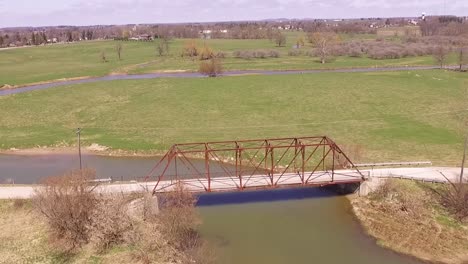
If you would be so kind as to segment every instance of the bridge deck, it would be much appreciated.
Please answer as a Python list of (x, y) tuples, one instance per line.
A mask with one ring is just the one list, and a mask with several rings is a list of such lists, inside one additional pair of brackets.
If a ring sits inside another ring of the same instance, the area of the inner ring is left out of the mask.
[[(425, 181), (445, 183), (449, 181), (455, 182), (459, 176), (459, 168), (432, 167), (426, 168), (395, 168), (377, 169), (361, 171), (366, 177), (375, 178), (400, 178)], [(331, 173), (317, 172), (310, 179), (307, 185), (322, 185), (358, 182), (362, 180), (352, 176), (352, 171), (340, 170), (335, 172), (334, 177), (334, 181), (331, 181)], [(145, 182), (143, 183), (102, 184), (98, 186), (97, 191), (105, 193), (126, 193), (148, 191), (152, 191), (157, 182)], [(21, 198), (30, 198), (34, 193), (35, 186), (0, 186), (0, 199)], [(222, 178), (214, 178), (212, 188), (218, 191), (228, 191), (236, 186), (232, 179), (227, 176)], [(262, 175), (249, 180), (248, 188), (264, 188), (270, 186), (271, 181), (268, 176)], [(188, 180), (187, 183), (191, 183), (186, 187), (193, 192), (202, 192), (207, 184), (207, 180)], [(297, 174), (291, 175), (283, 175), (281, 182), (282, 186), (301, 185), (301, 181)], [(168, 191), (172, 182), (168, 180), (160, 182), (159, 192)], [(278, 175), (274, 175), (273, 179), (278, 179)], [(447, 178), (441, 175), (442, 172)], [(167, 187), (163, 190), (163, 186)]]
[(212, 192), (224, 192), (241, 190), (246, 189), (255, 189), (278, 188), (294, 186), (322, 186), (338, 184), (353, 183), (358, 183), (364, 181), (361, 175), (357, 172), (350, 170), (342, 170), (333, 172), (327, 171), (312, 173), (305, 173), (304, 182), (299, 174), (293, 173), (283, 174), (273, 174), (273, 178), (267, 175), (255, 175), (251, 177), (247, 177), (243, 178), (242, 185), (240, 179), (229, 177), (221, 177), (213, 178), (209, 181), (205, 179), (167, 180), (163, 180), (159, 182), (147, 182), (135, 184), (104, 185), (99, 187), (100, 191), (117, 192), (140, 192), (144, 190), (150, 191), (155, 190), (156, 193), (162, 193), (171, 191), (175, 186), (177, 182), (182, 182), (188, 191), (196, 193), (203, 193), (209, 190)]
[[(323, 172), (309, 173), (305, 173), (304, 180), (298, 173), (273, 174), (273, 176), (263, 175), (257, 175), (241, 178), (243, 179), (230, 177), (221, 177), (213, 178), (209, 181), (206, 179), (198, 179), (180, 180), (190, 192), (204, 192), (208, 190), (215, 191), (233, 191), (239, 189), (254, 189), (278, 187), (282, 187), (294, 185), (326, 185), (344, 183), (362, 182), (364, 180), (358, 172), (352, 171), (339, 171), (341, 172), (321, 171)], [(165, 181), (160, 181), (155, 190), (155, 192), (161, 192), (170, 191), (177, 181), (171, 180), (163, 180)], [(148, 182), (148, 187), (154, 187), (156, 183), (154, 182)]]

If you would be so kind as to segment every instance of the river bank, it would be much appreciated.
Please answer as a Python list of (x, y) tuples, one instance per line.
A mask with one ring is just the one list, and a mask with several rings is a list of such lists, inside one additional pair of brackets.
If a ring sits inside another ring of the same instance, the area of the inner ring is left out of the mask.
[(433, 263), (463, 264), (468, 262), (468, 228), (467, 219), (459, 221), (447, 210), (441, 202), (441, 198), (435, 193), (449, 187), (446, 185), (422, 183), (405, 180), (391, 180), (390, 184), (385, 184), (373, 193), (366, 197), (350, 197), (353, 212), (368, 235), (376, 239), (378, 245), (400, 253), (412, 256)]
[[(87, 83), (123, 80), (154, 79), (161, 78), (201, 78), (206, 76), (196, 71), (182, 70), (168, 70), (164, 71), (157, 71), (141, 74), (115, 73), (111, 73), (107, 75), (99, 76), (82, 76), (49, 80), (45, 81), (35, 82), (17, 85), (2, 84), (0, 87), (0, 96), (9, 95), (38, 90), (62, 86)], [(411, 71), (434, 70), (439, 68), (435, 66), (431, 66), (413, 65), (411, 66), (397, 66), (375, 67), (351, 67), (335, 68), (313, 69), (309, 69), (273, 70), (233, 70), (224, 72), (219, 76), (234, 77), (232, 76), (264, 75), (268, 76), (273, 75), (309, 74), (326, 73), (365, 73), (378, 72)], [(446, 70), (452, 70), (457, 67), (451, 65), (444, 68)]]
[[(82, 155), (95, 155), (99, 156), (120, 157), (160, 157), (164, 155), (164, 152), (158, 151), (133, 151), (118, 149), (113, 149), (109, 147), (96, 144), (92, 144), (88, 146), (82, 146), (81, 151)], [(0, 149), (0, 155), (11, 155), (34, 156), (61, 155), (78, 155), (78, 147), (75, 146), (73, 147), (66, 146), (62, 147), (44, 146), (45, 147), (27, 148), (20, 148)]]
[(184, 192), (185, 201), (179, 199), (180, 193), (165, 196), (166, 201), (177, 201), (184, 204), (179, 207), (169, 203), (157, 208), (151, 205), (153, 198), (136, 193), (131, 195), (114, 194), (102, 195), (92, 191), (73, 187), (85, 183), (76, 176), (63, 176), (61, 180), (64, 185), (50, 184), (50, 189), (38, 191), (33, 199), (0, 200), (0, 225), (3, 229), (0, 233), (0, 264), (19, 263), (123, 263), (157, 263), (166, 264), (185, 263), (204, 264), (213, 262), (207, 262), (205, 241), (197, 233), (197, 227), (201, 222), (194, 206), (196, 201), (191, 195)]
[[(365, 234), (352, 212), (349, 201), (344, 197), (320, 188), (297, 188), (288, 190), (256, 191), (238, 193), (208, 194), (200, 196), (198, 208), (202, 222), (200, 229), (201, 235), (208, 240), (215, 250), (219, 264), (254, 264), (258, 263), (281, 264), (289, 263), (308, 264), (312, 258), (318, 263), (337, 264), (345, 263), (354, 264), (423, 264), (420, 261), (377, 246), (374, 240)], [(27, 259), (33, 259), (42, 263), (55, 263), (65, 257), (55, 254), (48, 245), (47, 240), (46, 227), (27, 206), (15, 209), (15, 200), (2, 200), (0, 204), (0, 209), (6, 209), (0, 212), (0, 222), (6, 231), (0, 233), (0, 255), (8, 254), (4, 259), (10, 263), (33, 263)], [(129, 259), (136, 248), (117, 246), (103, 253), (97, 253), (85, 249), (67, 263), (91, 262), (96, 263), (126, 263), (137, 261)]]

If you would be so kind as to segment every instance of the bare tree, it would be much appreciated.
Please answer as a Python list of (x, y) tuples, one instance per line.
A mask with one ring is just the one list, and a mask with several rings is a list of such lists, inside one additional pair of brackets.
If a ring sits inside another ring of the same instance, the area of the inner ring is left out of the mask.
[(464, 47), (460, 47), (458, 53), (458, 58), (459, 70), (462, 71), (463, 69), (463, 65), (465, 65), (466, 64), (468, 60), (467, 55), (468, 50)]
[(446, 61), (449, 53), (449, 49), (441, 45), (440, 45), (433, 49), (433, 56), (436, 61), (440, 66), (441, 70), (445, 64)]
[(104, 50), (102, 50), (100, 54), (101, 61), (103, 62), (107, 62), (107, 59), (106, 54)]
[(164, 37), (160, 39), (157, 45), (157, 52), (159, 56), (163, 56), (168, 54), (169, 52), (169, 42), (168, 38)]
[(117, 43), (116, 47), (116, 51), (119, 59), (120, 61), (121, 59), (122, 45), (119, 41), (119, 43)]
[(303, 47), (305, 44), (304, 36), (300, 35), (302, 36), (299, 36), (296, 40), (296, 47), (299, 48)]
[(332, 32), (315, 32), (309, 36), (309, 41), (312, 43), (316, 50), (316, 55), (319, 57), (322, 64), (326, 63), (327, 59), (332, 55), (332, 47), (339, 42), (339, 38), (338, 35)]
[(277, 32), (274, 38), (275, 42), (278, 47), (281, 47), (286, 45), (286, 35), (280, 32)]

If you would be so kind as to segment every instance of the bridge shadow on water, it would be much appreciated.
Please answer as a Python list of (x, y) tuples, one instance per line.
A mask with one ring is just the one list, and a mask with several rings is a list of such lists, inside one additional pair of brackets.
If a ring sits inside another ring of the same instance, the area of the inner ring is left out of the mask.
[(262, 202), (287, 201), (288, 200), (297, 200), (315, 198), (319, 198), (334, 197), (346, 194), (334, 187), (310, 187), (280, 188), (282, 189), (264, 189), (232, 192), (220, 193), (215, 193), (199, 194), (198, 199), (197, 206), (210, 206), (232, 204), (240, 204)]

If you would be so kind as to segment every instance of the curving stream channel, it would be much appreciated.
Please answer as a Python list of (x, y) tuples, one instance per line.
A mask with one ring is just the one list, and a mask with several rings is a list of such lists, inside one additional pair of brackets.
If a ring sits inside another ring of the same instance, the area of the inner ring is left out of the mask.
[[(202, 234), (215, 245), (220, 264), (290, 264), (308, 264), (312, 263), (327, 264), (410, 264), (423, 263), (409, 257), (399, 255), (376, 245), (375, 241), (365, 235), (353, 215), (347, 198), (319, 188), (301, 188), (270, 191), (259, 191), (200, 195), (199, 210), (203, 219)], [(30, 184), (38, 182), (41, 178), (51, 175), (58, 175), (72, 168), (77, 168), (79, 163), (76, 155), (61, 155), (0, 155), (0, 183)], [(98, 178), (112, 178), (116, 180), (131, 180), (145, 175), (156, 164), (157, 158), (137, 158), (84, 155), (82, 160), (85, 166), (95, 168)], [(202, 161), (198, 166), (203, 166)]]
[[(201, 78), (206, 76), (199, 73), (193, 72), (186, 72), (182, 73), (161, 73), (139, 74), (129, 75), (125, 74), (121, 75), (113, 75), (72, 80), (58, 81), (47, 83), (34, 85), (30, 85), (12, 89), (0, 89), (0, 96), (4, 96), (32, 91), (45, 89), (62, 86), (87, 83), (107, 81), (122, 80), (154, 79), (159, 78)], [(332, 72), (367, 72), (390, 71), (402, 71), (425, 70), (435, 69), (439, 67), (429, 66), (413, 66), (409, 67), (389, 67), (357, 68), (322, 70), (296, 70), (276, 71), (260, 70), (238, 71), (232, 71), (224, 72), (222, 76), (253, 75), (281, 75), (300, 74)], [(453, 67), (445, 67), (447, 68), (454, 68)]]

